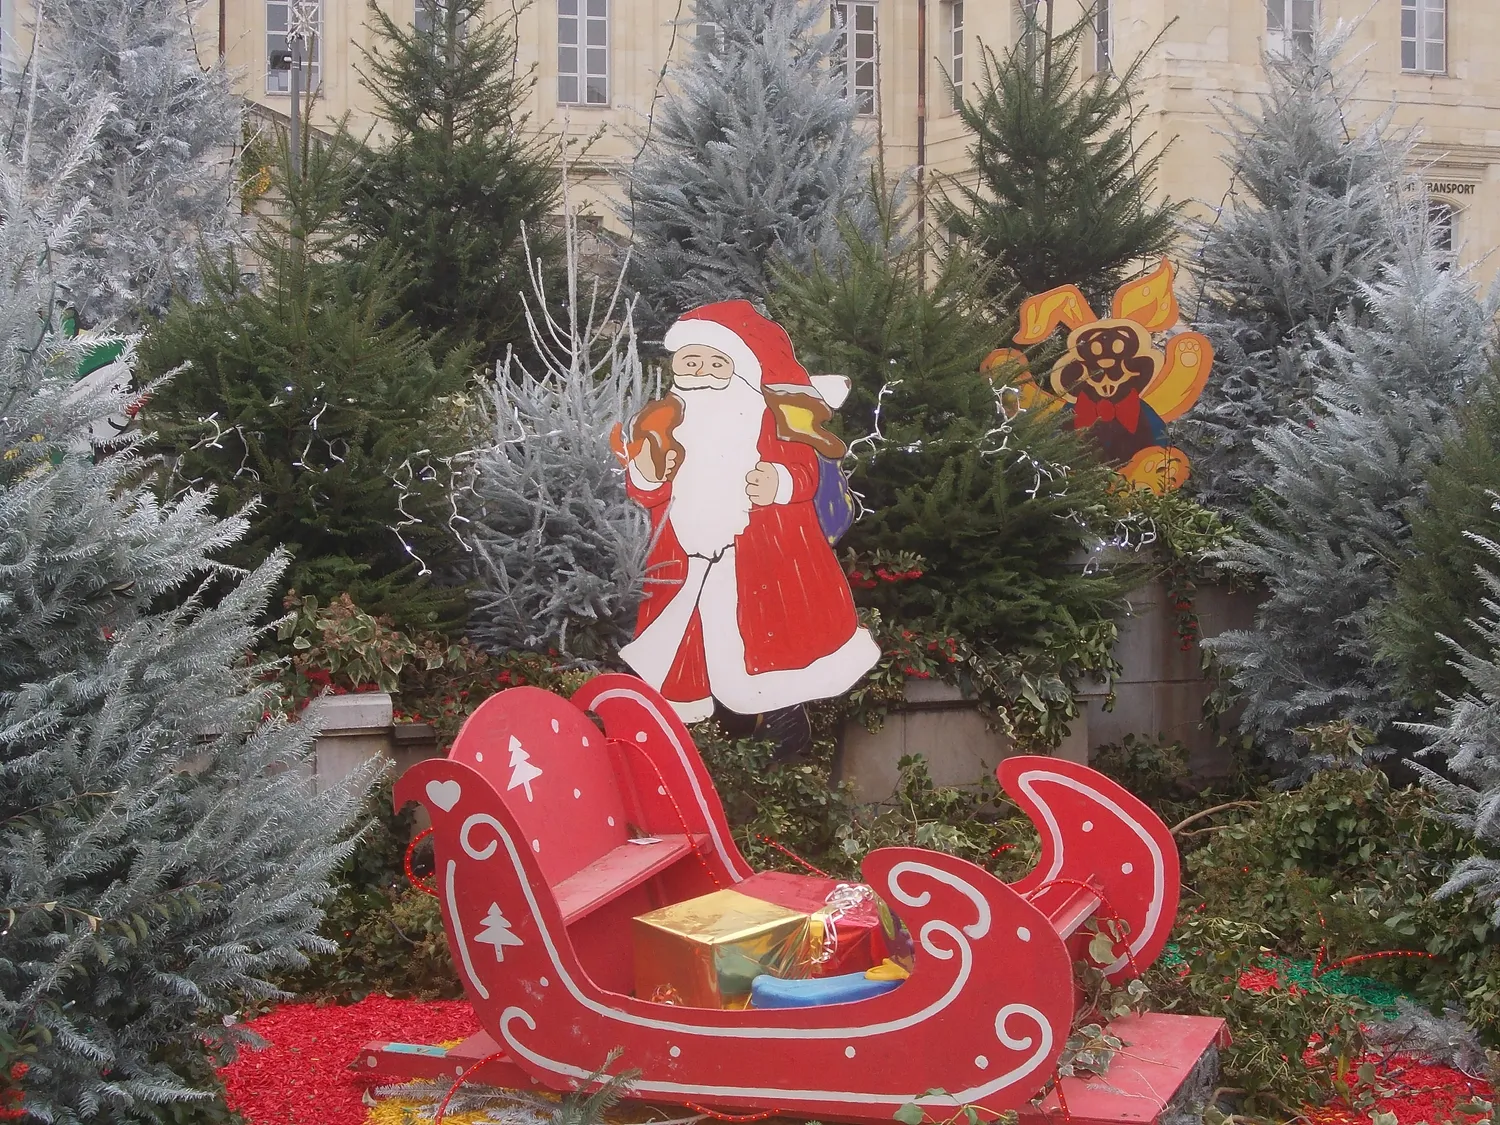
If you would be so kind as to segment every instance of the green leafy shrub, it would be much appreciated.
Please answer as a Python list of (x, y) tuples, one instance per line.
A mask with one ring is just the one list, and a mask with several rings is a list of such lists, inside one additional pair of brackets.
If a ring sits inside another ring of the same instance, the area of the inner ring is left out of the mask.
[[(1462, 1002), (1471, 1021), (1494, 1041), (1500, 1022), (1500, 943), (1486, 912), (1466, 893), (1439, 900), (1432, 897), (1456, 862), (1473, 852), (1474, 844), (1435, 813), (1435, 796), (1421, 788), (1394, 788), (1382, 772), (1363, 770), (1326, 770), (1295, 791), (1263, 791), (1258, 808), (1233, 813), (1186, 859), (1184, 917), (1190, 926), (1196, 914), (1262, 929), (1261, 945), (1296, 958), (1318, 958), (1325, 965), (1388, 950), (1419, 955), (1361, 959), (1357, 971), (1408, 989), (1429, 1003)], [(1192, 938), (1178, 937), (1186, 949)]]
[(1146, 975), (1156, 1010), (1218, 1015), (1229, 1024), (1232, 1040), (1221, 1056), (1222, 1082), (1239, 1102), (1237, 1115), (1278, 1120), (1297, 1116), (1305, 1105), (1325, 1105), (1333, 1096), (1351, 1103), (1355, 1100), (1356, 1063), (1365, 1046), (1360, 1024), (1372, 1014), (1358, 999), (1314, 989), (1277, 988), (1262, 992), (1245, 987), (1245, 973), (1258, 969), (1275, 936), (1253, 922), (1193, 912), (1181, 919), (1176, 933), (1185, 961), (1159, 961)]
[(399, 630), (389, 617), (368, 615), (345, 593), (326, 606), (292, 591), (283, 602), (288, 614), (279, 627), (278, 639), (289, 662), (281, 680), (289, 701), (299, 708), (324, 690), (336, 694), (378, 690), (392, 693), (398, 722), (431, 723), (442, 745), (450, 742), (475, 708), (497, 690), (530, 684), (568, 696), (593, 672), (589, 669), (560, 666), (554, 654), (514, 651), (492, 655), (466, 640), (451, 641), (442, 634)]
[(901, 758), (897, 788), (890, 801), (867, 805), (856, 804), (848, 787), (832, 780), (834, 741), (818, 737), (812, 759), (776, 766), (771, 765), (772, 744), (751, 739), (733, 740), (711, 723), (694, 728), (695, 739), (715, 782), (738, 844), (753, 867), (800, 871), (801, 866), (774, 845), (779, 844), (814, 866), (840, 877), (856, 877), (860, 861), (873, 849), (888, 846), (919, 846), (953, 854), (991, 868), (998, 864), (1017, 878), (1036, 860), (1036, 837), (1028, 821), (1000, 794), (992, 778), (978, 778), (973, 786), (935, 786), (920, 755)]
[[(339, 873), (337, 894), (328, 906), (321, 933), (338, 947), (330, 953), (313, 955), (306, 969), (281, 982), (282, 987), (303, 996), (328, 997), (347, 1003), (374, 992), (421, 998), (458, 997), (463, 992), (451, 959), (438, 901), (410, 884), (405, 873), (405, 853), (413, 834), (414, 807), (393, 811), (391, 784), (379, 787), (366, 810), (369, 821), (364, 837)], [(431, 848), (424, 844), (413, 858), (413, 871), (419, 878), (432, 875)]]
[(1091, 766), (1114, 780), (1160, 813), (1169, 808), (1175, 812), (1190, 794), (1186, 747), (1181, 743), (1158, 736), (1153, 740), (1127, 733), (1120, 743), (1112, 743), (1095, 748), (1091, 753)]

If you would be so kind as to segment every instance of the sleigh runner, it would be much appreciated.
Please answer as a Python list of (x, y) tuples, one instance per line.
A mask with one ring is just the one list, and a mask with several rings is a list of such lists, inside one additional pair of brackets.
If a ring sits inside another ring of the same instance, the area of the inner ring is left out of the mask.
[[(725, 889), (754, 890), (757, 878), (733, 842), (716, 792), (686, 729), (660, 694), (632, 677), (610, 674), (593, 679), (569, 701), (535, 688), (515, 688), (491, 698), (469, 719), (449, 756), (410, 768), (396, 786), (396, 805), (419, 801), (433, 818), (437, 891), (455, 963), (484, 1032), (457, 1049), (372, 1043), (355, 1065), (415, 1077), (464, 1077), (492, 1084), (569, 1090), (619, 1047), (618, 1068), (640, 1070), (632, 1095), (653, 1102), (853, 1121), (889, 1121), (898, 1107), (937, 1087), (950, 1094), (929, 1099), (934, 1110), (957, 1101), (997, 1110), (1026, 1106), (1051, 1078), (1074, 1014), (1072, 960), (1083, 955), (1088, 918), (1106, 913), (1127, 933), (1104, 972), (1119, 981), (1142, 971), (1161, 951), (1177, 907), (1178, 867), (1175, 846), (1159, 818), (1123, 789), (1088, 768), (1050, 758), (1016, 757), (1001, 765), (1000, 782), (1041, 830), (1041, 859), (1029, 878), (1010, 886), (965, 860), (916, 848), (884, 848), (865, 858), (863, 878), (903, 921), (915, 947), (910, 976), (887, 993), (854, 1002), (792, 1008), (725, 1010), (660, 1003), (632, 995), (630, 920), (659, 907)], [(1222, 1025), (1205, 1019), (1188, 1037), (1205, 1047)]]

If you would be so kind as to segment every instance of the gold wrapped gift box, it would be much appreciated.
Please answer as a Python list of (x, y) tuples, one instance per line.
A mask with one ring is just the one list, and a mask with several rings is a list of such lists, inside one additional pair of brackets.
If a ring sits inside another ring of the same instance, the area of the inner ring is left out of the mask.
[(766, 972), (786, 980), (808, 977), (811, 966), (809, 915), (725, 889), (638, 916), (633, 920), (636, 996), (640, 999), (706, 1008), (742, 1008), (748, 1004), (753, 978)]

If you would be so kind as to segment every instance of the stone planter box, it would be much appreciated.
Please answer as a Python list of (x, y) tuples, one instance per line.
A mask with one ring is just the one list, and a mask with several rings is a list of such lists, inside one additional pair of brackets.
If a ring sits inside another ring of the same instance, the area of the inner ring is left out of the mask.
[[(992, 774), (1000, 761), (1016, 752), (1013, 743), (1001, 732), (991, 729), (973, 700), (964, 698), (954, 686), (933, 680), (907, 679), (905, 703), (891, 709), (879, 731), (870, 733), (861, 723), (846, 724), (835, 764), (835, 777), (850, 784), (858, 801), (879, 802), (892, 797), (899, 777), (898, 762), (902, 756), (921, 754), (926, 760), (932, 781), (938, 785), (971, 785)], [(1087, 763), (1089, 707), (1084, 709), (1055, 753), (1072, 761)]]
[[(1123, 668), (1114, 685), (1115, 704), (1107, 711), (1104, 688), (1087, 684), (1079, 692), (1081, 713), (1055, 754), (1085, 764), (1096, 747), (1121, 741), (1128, 733), (1149, 739), (1158, 735), (1187, 745), (1192, 775), (1203, 781), (1228, 774), (1231, 762), (1201, 718), (1201, 709), (1211, 687), (1202, 675), (1200, 649), (1183, 650), (1176, 629), (1176, 613), (1163, 586), (1156, 582), (1131, 593), (1114, 654)], [(1003, 734), (989, 728), (976, 705), (946, 683), (911, 678), (903, 705), (892, 709), (880, 731), (872, 733), (856, 722), (846, 725), (835, 762), (834, 777), (849, 783), (861, 801), (888, 800), (898, 780), (897, 762), (905, 755), (922, 754), (936, 785), (975, 784), (1016, 750)], [(439, 751), (434, 730), (425, 724), (392, 724), (392, 698), (383, 692), (333, 697), (325, 702), (325, 727), (317, 742), (315, 776), (321, 788), (336, 783), (369, 757), (379, 755), (391, 762), (395, 775)], [(1253, 595), (1205, 585), (1194, 599), (1203, 638), (1252, 625), (1257, 602)]]
[[(1083, 685), (1078, 694), (1081, 713), (1055, 754), (1086, 764), (1095, 748), (1122, 741), (1128, 733), (1147, 740), (1159, 735), (1188, 747), (1190, 771), (1197, 780), (1226, 776), (1232, 764), (1201, 716), (1211, 686), (1202, 674), (1202, 651), (1195, 645), (1183, 652), (1177, 630), (1177, 614), (1162, 583), (1157, 582), (1130, 593), (1114, 654), (1123, 669), (1113, 685), (1115, 699), (1111, 708), (1103, 686)], [(1000, 760), (1016, 751), (1002, 733), (988, 728), (976, 705), (947, 684), (927, 680), (907, 680), (906, 703), (891, 710), (881, 730), (873, 734), (854, 722), (844, 729), (835, 775), (850, 784), (861, 801), (881, 801), (891, 797), (898, 778), (897, 762), (903, 755), (920, 754), (927, 759), (932, 780), (939, 785), (967, 785), (992, 772)], [(1206, 638), (1253, 625), (1257, 600), (1253, 594), (1206, 584), (1194, 597), (1201, 635)]]
[(418, 761), (438, 755), (436, 732), (428, 724), (394, 724), (392, 698), (388, 693), (374, 692), (329, 697), (323, 701), (323, 728), (315, 744), (314, 777), (320, 791), (336, 784), (372, 757), (380, 757), (391, 763), (393, 778)]
[[(1189, 752), (1189, 766), (1194, 777), (1203, 780), (1226, 776), (1232, 766), (1225, 750), (1216, 745), (1216, 735), (1202, 720), (1202, 706), (1212, 687), (1202, 674), (1202, 653), (1197, 644), (1183, 652), (1176, 624), (1177, 615), (1165, 587), (1158, 581), (1128, 595), (1129, 613), (1119, 621), (1120, 633), (1114, 652), (1122, 670), (1114, 685), (1116, 699), (1108, 712), (1102, 697), (1087, 706), (1090, 748), (1121, 742), (1127, 734), (1150, 738), (1158, 735), (1184, 744)], [(1206, 584), (1200, 588), (1194, 600), (1202, 638), (1210, 638), (1231, 630), (1252, 627), (1258, 602), (1254, 594)]]

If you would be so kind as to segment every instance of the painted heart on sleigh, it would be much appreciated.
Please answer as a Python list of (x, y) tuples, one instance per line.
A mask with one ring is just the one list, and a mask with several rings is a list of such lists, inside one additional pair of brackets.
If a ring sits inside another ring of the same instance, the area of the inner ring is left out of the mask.
[(451, 812), (462, 796), (462, 790), (458, 780), (430, 780), (425, 787), (426, 794), (431, 803), (445, 812)]

